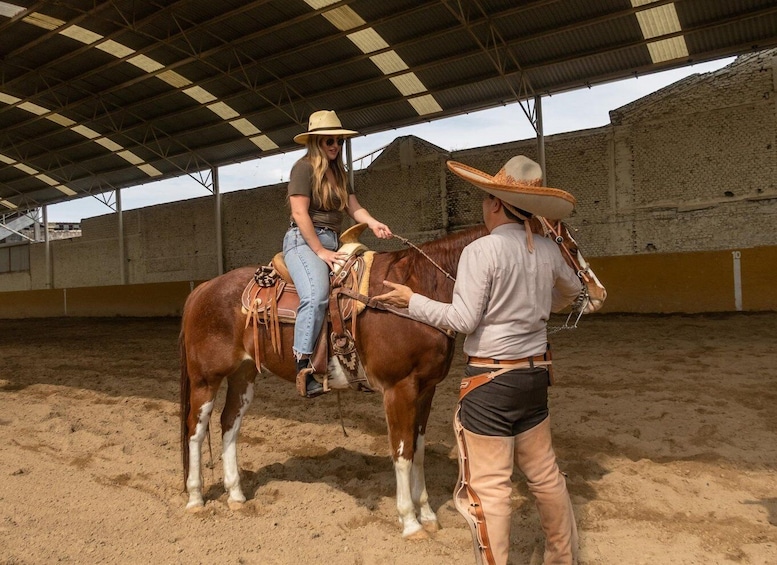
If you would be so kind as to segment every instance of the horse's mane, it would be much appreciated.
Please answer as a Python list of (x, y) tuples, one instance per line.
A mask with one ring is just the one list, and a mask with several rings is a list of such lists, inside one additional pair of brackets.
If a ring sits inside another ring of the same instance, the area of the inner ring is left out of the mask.
[[(485, 226), (481, 225), (449, 234), (439, 239), (427, 242), (419, 246), (424, 253), (451, 276), (455, 277), (460, 257), (463, 249), (474, 240), (487, 234)], [(445, 300), (450, 298), (454, 284), (423, 255), (414, 249), (410, 249), (405, 252), (411, 260), (410, 272), (415, 274), (419, 284), (418, 291), (432, 298)]]

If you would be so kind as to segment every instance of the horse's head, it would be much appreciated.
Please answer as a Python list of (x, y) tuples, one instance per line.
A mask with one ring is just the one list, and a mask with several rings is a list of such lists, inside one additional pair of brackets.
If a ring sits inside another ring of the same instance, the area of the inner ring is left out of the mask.
[(574, 269), (585, 285), (584, 290), (573, 306), (573, 310), (587, 314), (598, 311), (602, 307), (607, 295), (606, 290), (580, 252), (579, 247), (567, 225), (560, 221), (553, 222), (535, 215), (531, 220), (531, 228), (534, 233), (540, 234), (553, 240), (559, 245), (564, 259), (570, 267)]

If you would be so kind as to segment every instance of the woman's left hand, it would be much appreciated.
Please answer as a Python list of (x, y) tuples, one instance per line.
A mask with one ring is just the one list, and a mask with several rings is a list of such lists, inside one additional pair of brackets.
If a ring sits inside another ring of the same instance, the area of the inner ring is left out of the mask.
[(373, 232), (375, 236), (381, 239), (390, 239), (393, 235), (389, 227), (384, 224), (376, 221), (368, 225)]

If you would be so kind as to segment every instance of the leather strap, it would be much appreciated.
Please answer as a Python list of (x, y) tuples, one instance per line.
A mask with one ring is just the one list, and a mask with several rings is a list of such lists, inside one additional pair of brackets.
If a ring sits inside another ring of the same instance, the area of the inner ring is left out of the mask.
[(534, 362), (541, 362), (546, 360), (545, 355), (536, 355), (536, 356), (507, 360), (499, 360), (490, 358), (486, 358), (466, 356), (466, 360), (467, 364), (476, 365), (494, 365), (498, 366), (522, 364), (527, 363), (531, 365)]
[(495, 370), (490, 372), (463, 378), (460, 384), (459, 403), (469, 393), (479, 387), (508, 372), (518, 369), (526, 369), (544, 367), (552, 374), (552, 362), (549, 348), (545, 354), (521, 359), (511, 360), (498, 360), (487, 358), (471, 357), (467, 356), (467, 363), (474, 367), (490, 368)]
[[(353, 289), (342, 288), (340, 293), (344, 295), (364, 303), (367, 307), (390, 312), (398, 316), (413, 320), (409, 314), (406, 308), (402, 309), (394, 307), (385, 303), (378, 301), (373, 298), (359, 293)], [(443, 333), (450, 339), (455, 339), (457, 333), (450, 329), (427, 324), (432, 327)]]
[[(473, 539), (477, 542), (476, 555), (476, 561), (478, 565), (496, 565), (488, 534), (486, 519), (479, 496), (470, 485), (470, 479), (469, 456), (466, 441), (463, 433), (464, 429), (460, 421), (460, 414), (461, 406), (460, 399), (455, 412), (453, 425), (459, 450), (459, 475), (454, 495), (454, 504), (459, 512), (463, 515), (469, 524), (473, 534)], [(468, 499), (469, 508), (463, 507), (464, 499)]]

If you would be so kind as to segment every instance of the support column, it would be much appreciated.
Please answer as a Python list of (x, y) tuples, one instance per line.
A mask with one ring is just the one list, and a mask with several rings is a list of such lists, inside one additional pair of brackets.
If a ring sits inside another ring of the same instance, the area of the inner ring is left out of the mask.
[(348, 180), (353, 191), (355, 191), (354, 182), (353, 159), (352, 149), (351, 138), (346, 139), (346, 164), (348, 171)]
[(447, 170), (446, 160), (451, 156), (448, 154), (440, 158), (440, 196), (441, 216), (443, 232), (446, 236), (449, 232), (450, 220), (448, 210)]
[(734, 294), (735, 307), (736, 311), (742, 311), (743, 307), (742, 292), (741, 263), (741, 251), (732, 251), (733, 261)]
[(33, 235), (33, 241), (38, 242), (42, 240), (41, 234), (41, 222), (39, 219), (38, 209), (34, 212)]
[(43, 205), (43, 223), (44, 239), (45, 261), (45, 288), (53, 288), (50, 245), (50, 239), (48, 227), (48, 205)]
[(543, 186), (547, 180), (547, 176), (545, 160), (545, 153), (544, 132), (542, 114), (541, 95), (536, 95), (534, 99), (535, 118), (536, 120), (535, 128), (537, 137), (537, 148), (538, 162), (541, 167), (543, 174)]
[(116, 209), (118, 229), (119, 266), (119, 284), (123, 285), (127, 284), (126, 273), (126, 264), (125, 243), (123, 217), (123, 213), (121, 197), (121, 189), (116, 189), (115, 193)]
[(222, 221), (221, 198), (218, 173), (218, 167), (212, 167), (211, 169), (213, 192), (215, 203), (215, 225), (216, 245), (217, 267), (218, 276), (224, 273), (223, 241), (222, 226)]

